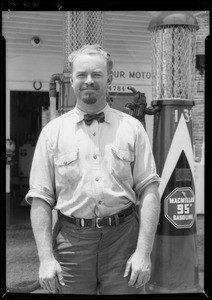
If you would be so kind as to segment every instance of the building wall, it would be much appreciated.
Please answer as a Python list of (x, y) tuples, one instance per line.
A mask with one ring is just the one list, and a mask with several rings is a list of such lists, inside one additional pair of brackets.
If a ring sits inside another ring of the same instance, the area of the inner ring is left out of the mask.
[[(193, 108), (193, 142), (194, 146), (195, 174), (195, 187), (196, 191), (195, 195), (196, 197), (196, 210), (197, 214), (204, 214), (205, 211), (204, 206), (205, 201), (204, 194), (204, 173), (205, 165), (204, 156), (205, 130), (205, 70), (200, 70), (196, 69), (195, 84), (196, 91), (194, 99), (195, 105)], [(204, 11), (196, 14), (197, 21), (199, 26), (196, 36), (196, 55), (205, 55), (205, 40), (209, 33), (209, 11)]]
[[(204, 119), (205, 113), (205, 75), (203, 69), (203, 73), (196, 69), (195, 84), (196, 91), (194, 100), (196, 105), (193, 108), (193, 140), (195, 156), (195, 161), (200, 162), (203, 157), (204, 145), (205, 123), (205, 117)], [(209, 12), (205, 12), (201, 12), (196, 15), (197, 21), (200, 28), (197, 32), (196, 39), (196, 55), (205, 55), (205, 40), (209, 33)]]

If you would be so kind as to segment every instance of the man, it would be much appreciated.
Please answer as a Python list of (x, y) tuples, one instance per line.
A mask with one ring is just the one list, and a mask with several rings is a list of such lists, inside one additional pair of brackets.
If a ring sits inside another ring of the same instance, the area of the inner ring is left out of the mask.
[[(76, 107), (71, 111), (51, 121), (43, 128), (36, 146), (30, 176), (30, 189), (25, 199), (31, 204), (31, 220), (40, 262), (39, 279), (42, 287), (52, 293), (95, 294), (136, 294), (143, 293), (145, 283), (150, 279), (151, 265), (150, 257), (159, 216), (160, 205), (157, 187), (160, 179), (156, 172), (150, 145), (145, 131), (141, 123), (134, 118), (117, 110), (110, 108), (106, 100), (108, 86), (112, 81), (112, 71), (113, 63), (109, 54), (98, 45), (86, 45), (69, 56), (71, 71), (71, 83), (77, 99)], [(58, 219), (52, 236), (52, 208), (58, 210)], [(135, 205), (139, 206), (139, 222), (136, 212)], [(93, 114), (100, 114), (97, 119), (92, 120)]]

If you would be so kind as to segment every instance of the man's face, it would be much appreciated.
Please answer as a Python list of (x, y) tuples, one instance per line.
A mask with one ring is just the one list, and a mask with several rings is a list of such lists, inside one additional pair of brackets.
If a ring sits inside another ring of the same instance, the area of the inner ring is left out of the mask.
[(86, 54), (82, 54), (75, 59), (73, 63), (73, 67), (71, 79), (72, 86), (74, 91), (77, 98), (78, 104), (82, 105), (87, 104), (85, 105), (93, 104), (97, 108), (101, 107), (106, 101), (106, 93), (108, 81), (107, 64), (104, 58), (97, 54), (88, 55)]

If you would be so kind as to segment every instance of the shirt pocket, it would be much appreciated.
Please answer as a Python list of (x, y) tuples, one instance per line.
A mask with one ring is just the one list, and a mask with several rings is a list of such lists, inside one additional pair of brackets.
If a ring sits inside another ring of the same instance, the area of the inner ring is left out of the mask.
[(56, 179), (58, 179), (58, 181), (63, 183), (66, 181), (67, 181), (71, 184), (75, 183), (77, 181), (81, 178), (81, 175), (79, 165), (79, 154), (77, 149), (76, 151), (60, 156), (56, 158), (55, 159), (55, 165)]
[(134, 161), (134, 152), (132, 152), (127, 149), (121, 149), (114, 147), (112, 147), (112, 157), (111, 172), (113, 176), (119, 179), (124, 180), (132, 179), (132, 165)]

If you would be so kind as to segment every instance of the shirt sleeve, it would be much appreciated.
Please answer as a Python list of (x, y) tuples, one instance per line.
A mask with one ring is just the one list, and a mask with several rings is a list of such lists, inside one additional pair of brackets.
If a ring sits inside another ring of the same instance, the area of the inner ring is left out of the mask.
[(42, 199), (48, 203), (52, 208), (56, 205), (55, 188), (55, 183), (53, 157), (53, 152), (51, 148), (50, 143), (47, 138), (45, 134), (44, 128), (41, 132), (35, 150), (33, 158), (32, 163), (30, 174), (30, 179), (29, 184), (30, 188), (26, 196), (25, 195), (25, 199), (30, 205), (33, 198), (38, 198)]
[(138, 128), (138, 130), (137, 139), (135, 145), (135, 157), (133, 171), (134, 186), (134, 190), (138, 196), (138, 198), (145, 188), (148, 185), (153, 182), (160, 182), (160, 178), (158, 174), (157, 174), (155, 162), (148, 136), (145, 130), (141, 124)]

